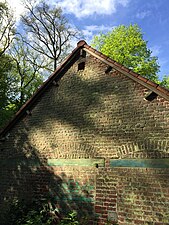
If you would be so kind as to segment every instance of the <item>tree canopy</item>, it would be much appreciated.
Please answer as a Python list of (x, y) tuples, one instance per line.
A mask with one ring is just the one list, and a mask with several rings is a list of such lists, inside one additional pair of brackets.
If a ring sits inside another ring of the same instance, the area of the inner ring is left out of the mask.
[[(73, 39), (79, 36), (79, 32), (75, 28), (70, 26), (69, 22), (63, 14), (60, 8), (54, 7), (43, 0), (39, 2), (35, 0), (25, 0), (24, 4), (26, 11), (16, 26), (13, 13), (7, 3), (0, 3), (0, 127), (16, 112), (35, 91), (43, 81), (43, 79), (49, 71), (54, 71), (57, 66), (68, 53), (70, 49), (70, 44)], [(157, 57), (152, 56), (152, 52), (147, 46), (147, 42), (143, 40), (143, 35), (140, 28), (136, 25), (126, 26), (122, 25), (105, 34), (96, 35), (93, 39), (93, 46), (103, 53), (136, 72), (154, 81), (159, 82), (157, 74), (158, 74), (159, 68)], [(161, 84), (169, 88), (169, 79), (165, 75)], [(21, 27), (23, 29), (17, 29)]]
[(69, 22), (63, 14), (61, 8), (56, 8), (42, 0), (37, 4), (33, 3), (32, 4), (30, 0), (25, 2), (25, 8), (27, 9), (27, 13), (24, 15), (22, 15), (22, 22), (25, 29), (27, 35), (24, 37), (27, 44), (35, 51), (40, 55), (43, 62), (46, 62), (46, 64), (43, 64), (43, 69), (44, 68), (50, 71), (54, 71), (63, 58), (67, 55), (67, 51), (69, 50), (70, 46), (70, 40), (78, 34), (77, 30), (69, 25)]
[(40, 67), (36, 64), (36, 60), (38, 60), (38, 54), (30, 49), (28, 45), (27, 44), (23, 42), (22, 38), (19, 36), (20, 37), (15, 37), (15, 39), (9, 51), (12, 59), (14, 63), (13, 72), (15, 79), (17, 83), (17, 89), (15, 89), (16, 95), (17, 95), (16, 102), (17, 108), (21, 107), (25, 102), (37, 89), (43, 81), (43, 78), (41, 73), (40, 72)]
[(4, 54), (0, 56), (0, 127), (6, 122), (7, 122), (10, 117), (14, 112), (15, 111), (15, 107), (14, 100), (16, 96), (15, 95), (15, 89), (17, 84), (15, 78), (12, 73), (14, 64), (11, 57), (8, 55)]
[(37, 89), (41, 84), (48, 73), (55, 70), (57, 66), (68, 53), (70, 49), (70, 42), (76, 35), (78, 33), (76, 29), (72, 28), (60, 8), (55, 7), (43, 0), (39, 2), (35, 0), (26, 0), (22, 3), (25, 8), (25, 14), (21, 16), (21, 20), (15, 23), (13, 12), (10, 8), (7, 3), (0, 3), (0, 127), (4, 125), (9, 119), (25, 102)]
[(15, 21), (11, 10), (8, 6), (7, 3), (4, 3), (0, 2), (0, 55), (4, 54), (7, 49), (8, 49), (14, 37), (15, 31)]
[(112, 31), (105, 34), (102, 33), (94, 37), (92, 42), (92, 46), (106, 55), (118, 62), (149, 79), (156, 81), (158, 80), (159, 65), (158, 64), (157, 57), (152, 56), (152, 52), (151, 51), (147, 46), (147, 42), (143, 39), (143, 35), (141, 29), (137, 26), (139, 25), (131, 25), (127, 26), (121, 25), (112, 30)]

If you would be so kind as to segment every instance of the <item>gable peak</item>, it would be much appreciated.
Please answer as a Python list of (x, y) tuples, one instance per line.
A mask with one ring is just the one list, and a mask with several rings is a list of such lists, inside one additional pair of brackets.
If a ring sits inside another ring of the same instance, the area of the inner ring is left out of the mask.
[(86, 44), (87, 44), (84, 40), (80, 40), (77, 44), (77, 47), (82, 47)]

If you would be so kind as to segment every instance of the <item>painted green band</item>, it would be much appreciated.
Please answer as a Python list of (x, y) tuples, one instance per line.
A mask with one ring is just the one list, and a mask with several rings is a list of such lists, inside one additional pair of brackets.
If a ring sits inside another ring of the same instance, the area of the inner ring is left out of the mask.
[(51, 166), (93, 166), (104, 167), (105, 163), (105, 160), (103, 159), (48, 159), (48, 165)]
[(163, 159), (114, 159), (110, 160), (110, 166), (113, 167), (132, 167), (149, 168), (169, 168), (169, 159), (167, 158)]

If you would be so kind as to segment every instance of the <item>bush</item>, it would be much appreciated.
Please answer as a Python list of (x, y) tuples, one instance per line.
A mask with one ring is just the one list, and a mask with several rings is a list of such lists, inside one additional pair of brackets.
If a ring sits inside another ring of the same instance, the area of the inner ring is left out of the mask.
[(74, 210), (71, 214), (70, 212), (67, 217), (63, 218), (59, 224), (60, 225), (80, 225), (78, 221), (77, 220), (77, 214)]
[(51, 210), (49, 206), (50, 206), (48, 202), (34, 201), (33, 201), (30, 203), (29, 204), (24, 202), (14, 201), (11, 205), (11, 206), (8, 212), (8, 221), (4, 224), (7, 225), (51, 225), (53, 222), (56, 216), (57, 215), (52, 214)]
[(6, 218), (8, 218), (8, 221), (3, 225), (52, 225), (56, 224), (61, 225), (80, 225), (80, 224), (77, 218), (77, 212), (74, 212), (76, 211), (71, 212), (62, 219), (60, 219), (57, 209), (53, 205), (50, 201), (44, 200), (46, 201), (33, 201), (29, 204), (24, 202), (14, 201), (11, 205), (7, 216), (6, 214)]

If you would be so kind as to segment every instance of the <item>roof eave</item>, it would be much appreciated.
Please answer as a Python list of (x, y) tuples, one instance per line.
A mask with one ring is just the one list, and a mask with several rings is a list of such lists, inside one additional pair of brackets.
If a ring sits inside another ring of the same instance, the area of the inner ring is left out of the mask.
[(90, 46), (86, 44), (84, 46), (84, 50), (87, 52), (100, 60), (113, 68), (118, 71), (135, 81), (140, 84), (154, 92), (158, 95), (169, 101), (169, 90), (150, 80), (136, 73), (119, 63), (104, 55), (96, 50)]
[(58, 82), (63, 76), (66, 72), (73, 64), (78, 58), (80, 55), (80, 51), (86, 43), (85, 41), (79, 41), (77, 44), (77, 46), (72, 52), (64, 61), (49, 77), (41, 86), (33, 95), (19, 110), (12, 119), (3, 129), (0, 133), (0, 137), (4, 137), (9, 131), (17, 122), (19, 119), (25, 115), (26, 111), (33, 107), (34, 104), (44, 92), (52, 83), (53, 81)]
[(82, 49), (99, 59), (103, 62), (120, 72), (138, 83), (151, 90), (160, 96), (169, 101), (169, 90), (145, 78), (122, 65), (99, 52), (95, 49), (88, 45), (87, 44), (84, 40), (82, 40), (77, 43), (77, 46), (72, 52), (66, 59), (42, 85), (35, 93), (20, 109), (15, 115), (14, 117), (0, 133), (0, 137), (4, 137), (9, 131), (17, 122), (21, 117), (25, 115), (26, 111), (32, 108), (34, 104), (37, 100), (52, 83), (53, 81), (58, 82), (61, 78), (66, 72), (80, 56), (80, 50)]

